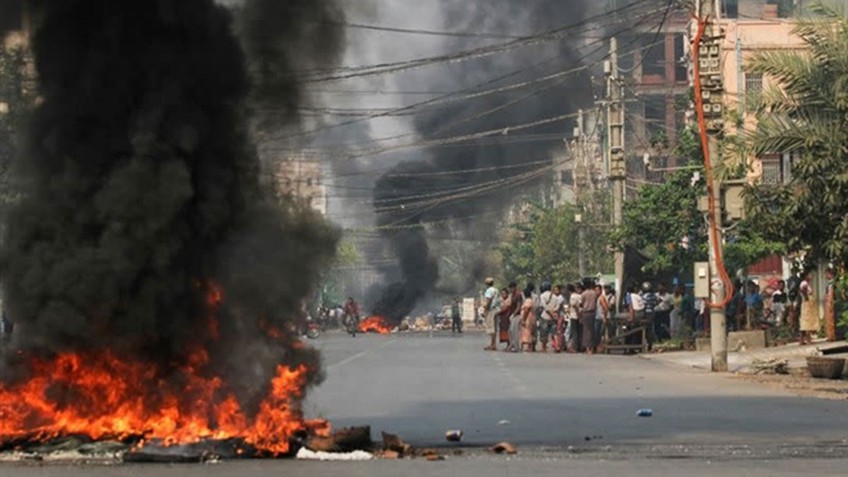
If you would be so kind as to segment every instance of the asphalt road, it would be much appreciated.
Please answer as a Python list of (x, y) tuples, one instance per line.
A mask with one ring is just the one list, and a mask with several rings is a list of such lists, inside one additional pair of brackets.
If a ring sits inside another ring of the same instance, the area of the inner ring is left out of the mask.
[[(765, 448), (830, 442), (848, 445), (848, 402), (801, 398), (729, 377), (676, 368), (636, 357), (539, 354), (484, 353), (482, 336), (469, 334), (457, 339), (448, 334), (431, 337), (424, 335), (360, 336), (353, 338), (334, 334), (317, 342), (324, 351), (328, 379), (308, 398), (309, 413), (330, 418), (336, 427), (370, 423), (377, 438), (381, 430), (398, 434), (418, 446), (444, 445), (446, 430), (463, 429), (466, 445), (485, 446), (505, 439), (520, 446), (593, 449), (615, 446), (644, 447), (678, 445), (704, 446), (743, 445)], [(653, 418), (636, 417), (638, 409), (653, 409)]]
[[(485, 353), (482, 335), (469, 334), (457, 338), (446, 334), (428, 335), (350, 336), (330, 333), (312, 342), (324, 351), (327, 380), (310, 394), (306, 408), (310, 415), (330, 418), (335, 427), (370, 424), (376, 441), (381, 431), (396, 433), (418, 447), (437, 447), (449, 457), (443, 463), (417, 460), (356, 462), (252, 461), (227, 462), (219, 465), (139, 466), (0, 465), (0, 477), (87, 475), (92, 476), (241, 476), (289, 475), (318, 477), (340, 475), (377, 477), (402, 475), (498, 477), (529, 473), (536, 475), (685, 475), (689, 477), (720, 475), (784, 476), (804, 474), (845, 476), (848, 465), (848, 402), (802, 398), (725, 376), (677, 368), (636, 357)], [(518, 456), (494, 456), (485, 447), (502, 439), (516, 444)], [(445, 431), (457, 428), (465, 433), (459, 456), (444, 439)], [(636, 417), (640, 408), (653, 409), (653, 418)]]

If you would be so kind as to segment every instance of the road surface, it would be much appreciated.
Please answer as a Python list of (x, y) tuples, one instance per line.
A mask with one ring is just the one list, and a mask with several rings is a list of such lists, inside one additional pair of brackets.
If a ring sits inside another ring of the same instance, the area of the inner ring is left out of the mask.
[[(505, 476), (531, 472), (535, 475), (684, 475), (691, 477), (714, 475), (776, 476), (805, 474), (845, 476), (848, 465), (848, 402), (803, 398), (732, 378), (674, 367), (636, 357), (491, 353), (483, 351), (484, 341), (479, 333), (455, 337), (447, 333), (432, 335), (348, 336), (331, 332), (312, 342), (324, 351), (326, 381), (309, 395), (307, 413), (331, 419), (335, 427), (370, 424), (376, 441), (380, 431), (395, 433), (418, 447), (437, 447), (449, 457), (445, 462), (409, 461), (375, 461), (355, 463), (286, 461), (253, 461), (229, 462), (218, 465), (85, 467), (15, 465), (0, 466), (0, 475), (23, 477), (40, 475), (143, 476), (241, 476), (287, 475), (332, 476), (458, 475)], [(490, 455), (484, 448), (503, 439), (517, 445), (520, 454), (510, 457)], [(458, 456), (444, 439), (446, 430), (460, 429), (466, 434)], [(653, 417), (637, 417), (638, 409), (651, 408)]]

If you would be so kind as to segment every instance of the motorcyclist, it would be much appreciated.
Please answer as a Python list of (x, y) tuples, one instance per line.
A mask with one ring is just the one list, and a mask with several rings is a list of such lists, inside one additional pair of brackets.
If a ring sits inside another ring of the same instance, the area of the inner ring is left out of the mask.
[(343, 309), (344, 313), (344, 322), (351, 334), (355, 334), (356, 326), (357, 328), (360, 320), (360, 311), (358, 303), (355, 301), (353, 297), (348, 297)]

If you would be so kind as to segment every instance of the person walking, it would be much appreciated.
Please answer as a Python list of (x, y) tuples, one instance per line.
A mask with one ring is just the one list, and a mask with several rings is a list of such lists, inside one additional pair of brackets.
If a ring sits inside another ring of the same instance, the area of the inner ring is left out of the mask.
[(462, 319), (460, 309), (460, 297), (455, 297), (452, 304), (451, 309), (452, 329), (452, 333), (462, 334)]
[(498, 309), (495, 305), (498, 294), (498, 290), (494, 286), (494, 278), (487, 278), (485, 281), (486, 288), (481, 306), (479, 312), (484, 322), (485, 330), (491, 343), (483, 350), (490, 351), (496, 351), (496, 324)]
[(581, 310), (580, 321), (582, 337), (581, 350), (587, 354), (594, 354), (594, 334), (598, 294), (595, 291), (593, 282), (585, 281), (583, 285), (583, 290), (581, 294)]

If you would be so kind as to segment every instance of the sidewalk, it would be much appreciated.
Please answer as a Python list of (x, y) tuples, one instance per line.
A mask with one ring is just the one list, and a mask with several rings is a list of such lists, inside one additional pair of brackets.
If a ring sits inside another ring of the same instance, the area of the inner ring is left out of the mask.
[[(821, 351), (848, 346), (845, 341), (830, 343), (822, 340), (811, 345), (800, 346), (796, 343), (778, 347), (759, 349), (741, 352), (728, 352), (728, 371), (735, 373), (742, 372), (756, 361), (778, 360), (787, 359), (789, 363), (789, 369), (806, 367), (806, 357), (819, 355)], [(711, 367), (711, 356), (709, 351), (679, 351), (663, 353), (639, 355), (643, 358), (673, 365), (705, 370), (709, 371)], [(828, 355), (835, 357), (843, 357), (848, 358), (848, 353)]]

